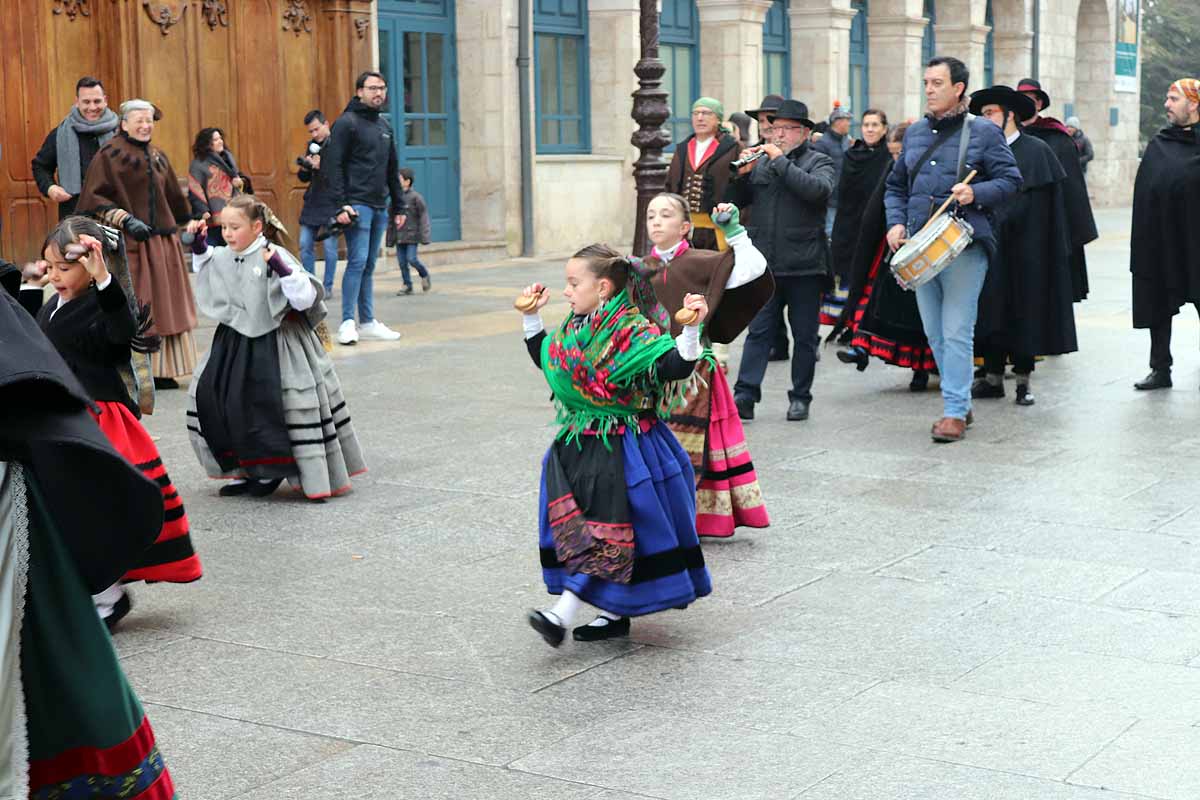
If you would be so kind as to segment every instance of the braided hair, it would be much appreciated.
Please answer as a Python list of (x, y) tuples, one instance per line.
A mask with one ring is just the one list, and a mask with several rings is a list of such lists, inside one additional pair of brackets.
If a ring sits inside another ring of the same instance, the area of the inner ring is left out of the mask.
[(269, 206), (254, 195), (242, 194), (231, 199), (225, 208), (233, 208), (244, 214), (251, 223), (257, 221), (262, 223), (263, 229), (263, 236), (272, 243), (287, 248), (288, 231)]

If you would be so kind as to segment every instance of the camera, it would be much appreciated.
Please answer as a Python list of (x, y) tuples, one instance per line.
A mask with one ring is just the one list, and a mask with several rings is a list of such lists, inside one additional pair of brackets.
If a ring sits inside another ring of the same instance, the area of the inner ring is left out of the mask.
[(309, 169), (311, 168), (306, 159), (309, 156), (319, 155), (321, 151), (321, 145), (315, 142), (310, 142), (308, 148), (306, 156), (297, 158), (296, 163), (302, 168)]
[(318, 242), (340, 234), (345, 230), (353, 226), (359, 216), (357, 212), (352, 209), (345, 209), (345, 213), (349, 214), (350, 222), (344, 225), (338, 222), (336, 214), (326, 223), (319, 228), (314, 240)]

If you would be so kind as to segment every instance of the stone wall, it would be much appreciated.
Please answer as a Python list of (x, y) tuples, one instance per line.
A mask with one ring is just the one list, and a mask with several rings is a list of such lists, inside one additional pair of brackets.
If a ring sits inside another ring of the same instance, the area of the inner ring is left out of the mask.
[(606, 242), (615, 247), (627, 249), (631, 244), (635, 209), (635, 195), (619, 190), (626, 171), (626, 158), (616, 155), (542, 155), (535, 159), (534, 223), (536, 230), (536, 252), (541, 255), (568, 254), (591, 242)]

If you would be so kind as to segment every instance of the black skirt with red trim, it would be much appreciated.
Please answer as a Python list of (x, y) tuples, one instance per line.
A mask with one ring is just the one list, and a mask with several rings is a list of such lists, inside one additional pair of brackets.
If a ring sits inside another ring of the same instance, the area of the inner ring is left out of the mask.
[(881, 242), (849, 325), (854, 334), (850, 343), (891, 365), (931, 372), (936, 370), (936, 362), (923, 331), (914, 293), (902, 289), (895, 281), (889, 268), (884, 264), (885, 242)]
[(142, 471), (143, 475), (161, 488), (164, 506), (164, 520), (162, 529), (155, 542), (142, 555), (137, 564), (122, 577), (125, 582), (136, 581), (185, 583), (199, 579), (202, 575), (201, 563), (192, 546), (189, 523), (182, 499), (174, 486), (150, 435), (124, 404), (113, 402), (98, 402), (100, 413), (96, 417), (99, 427), (116, 450)]

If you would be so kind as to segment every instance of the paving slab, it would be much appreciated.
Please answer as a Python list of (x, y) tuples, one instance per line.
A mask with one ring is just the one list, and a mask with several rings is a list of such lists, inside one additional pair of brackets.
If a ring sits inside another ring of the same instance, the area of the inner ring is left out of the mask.
[(840, 771), (799, 795), (795, 800), (877, 800), (894, 798), (906, 800), (1071, 800), (1118, 800), (1134, 796), (1100, 789), (1074, 786), (1065, 783), (925, 759), (879, 753)]
[(1042, 648), (1021, 646), (1003, 653), (953, 683), (954, 689), (1035, 701), (1056, 706), (1114, 711), (1139, 718), (1193, 724), (1200, 723), (1200, 670), (1194, 667), (1152, 663), (1140, 660), (1066, 651), (1059, 648)]
[(603, 791), (583, 784), (550, 779), (500, 767), (484, 766), (369, 745), (360, 745), (335, 757), (239, 796), (239, 800), (343, 800), (349, 796), (359, 800), (394, 800), (405, 796), (425, 800), (596, 800), (604, 796)]
[(583, 732), (536, 751), (511, 765), (515, 769), (553, 777), (568, 777), (608, 788), (675, 800), (766, 800), (794, 796), (855, 758), (855, 750), (817, 740), (775, 735), (724, 724), (715, 724), (662, 714), (642, 711), (611, 715)]
[(1070, 777), (1071, 782), (1091, 786), (1100, 786), (1119, 791), (1132, 791), (1167, 800), (1189, 800), (1200, 796), (1200, 763), (1195, 756), (1200, 750), (1200, 727), (1152, 721), (1141, 721), (1130, 728)]
[(1145, 572), (1106, 595), (1103, 602), (1121, 607), (1154, 610), (1171, 613), (1200, 616), (1200, 581), (1195, 573), (1155, 570)]
[(1022, 700), (990, 697), (926, 686), (889, 682), (877, 685), (834, 709), (824, 719), (803, 721), (792, 730), (798, 736), (820, 736), (829, 741), (965, 765), (1012, 772), (1054, 780), (1063, 780), (1135, 721), (1133, 717), (1111, 712), (1086, 712)]

